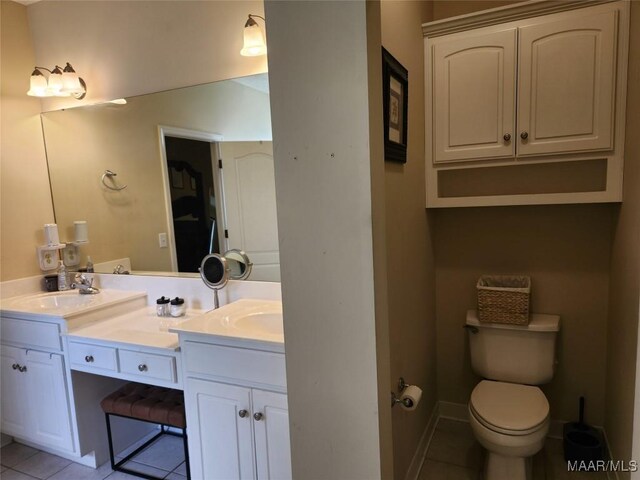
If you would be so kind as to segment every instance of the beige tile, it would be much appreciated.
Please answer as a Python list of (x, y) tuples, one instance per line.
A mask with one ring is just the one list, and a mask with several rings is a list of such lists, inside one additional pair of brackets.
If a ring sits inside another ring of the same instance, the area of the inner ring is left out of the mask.
[(113, 472), (109, 463), (106, 463), (97, 469), (95, 469), (75, 463), (72, 463), (51, 477), (46, 480), (103, 480)]
[(180, 475), (185, 476), (187, 475), (186, 467), (186, 463), (184, 461), (182, 464), (177, 467), (174, 471), (176, 473)]
[(428, 460), (425, 460), (420, 472), (419, 480), (479, 480), (480, 476), (477, 470), (461, 467), (456, 465)]
[(185, 460), (183, 442), (183, 438), (170, 435), (163, 435), (163, 436), (136, 456), (133, 461), (158, 468), (169, 472), (174, 470)]
[[(130, 461), (123, 465), (123, 466), (128, 469), (138, 472), (143, 473), (162, 478), (166, 476), (170, 472), (156, 468), (155, 467), (133, 461)], [(123, 473), (121, 472), (113, 472), (116, 473)], [(108, 477), (111, 480), (111, 476)]]
[(186, 476), (180, 475), (174, 472), (172, 472), (164, 479), (167, 480), (186, 480)]
[(36, 480), (30, 476), (14, 470), (6, 469), (0, 475), (0, 480)]
[(45, 452), (38, 452), (38, 453), (21, 462), (13, 467), (16, 470), (34, 477), (42, 479), (46, 479), (63, 469), (72, 462), (68, 460)]
[(427, 459), (439, 462), (449, 463), (463, 467), (479, 470), (482, 467), (484, 454), (482, 448), (475, 438), (468, 423), (456, 421), (441, 419), (438, 423), (427, 452)]
[(3, 447), (0, 451), (0, 463), (7, 467), (12, 467), (39, 452), (35, 449), (15, 442)]

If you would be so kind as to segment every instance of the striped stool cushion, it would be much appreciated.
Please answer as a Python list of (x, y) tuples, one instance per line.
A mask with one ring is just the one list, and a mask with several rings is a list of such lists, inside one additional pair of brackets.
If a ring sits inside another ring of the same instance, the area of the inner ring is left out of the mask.
[(178, 390), (130, 382), (101, 400), (101, 407), (105, 413), (112, 414), (180, 428), (186, 428), (186, 422), (183, 392)]

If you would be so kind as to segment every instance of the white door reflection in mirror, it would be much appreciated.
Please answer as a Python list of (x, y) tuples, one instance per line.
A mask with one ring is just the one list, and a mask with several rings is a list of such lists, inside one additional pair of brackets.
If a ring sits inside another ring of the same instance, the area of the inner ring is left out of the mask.
[(253, 263), (253, 269), (249, 280), (280, 281), (274, 169), (272, 142), (221, 142), (219, 146), (222, 163), (222, 178), (227, 230), (227, 248), (238, 248), (245, 251)]

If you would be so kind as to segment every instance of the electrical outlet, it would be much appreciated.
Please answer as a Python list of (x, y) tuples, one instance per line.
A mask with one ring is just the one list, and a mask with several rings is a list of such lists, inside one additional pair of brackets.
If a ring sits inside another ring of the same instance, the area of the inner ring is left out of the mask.
[(167, 248), (168, 246), (168, 240), (167, 233), (159, 233), (158, 237), (159, 241), (159, 247), (162, 248)]

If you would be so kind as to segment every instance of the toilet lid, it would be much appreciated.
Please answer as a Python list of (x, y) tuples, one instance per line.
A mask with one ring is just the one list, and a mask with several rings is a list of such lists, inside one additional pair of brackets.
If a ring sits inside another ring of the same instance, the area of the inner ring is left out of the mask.
[(549, 416), (549, 404), (544, 394), (538, 387), (493, 381), (482, 380), (474, 389), (471, 396), (470, 404), (477, 417), (489, 428), (495, 427), (499, 431), (503, 430), (515, 433), (534, 429), (543, 423)]

